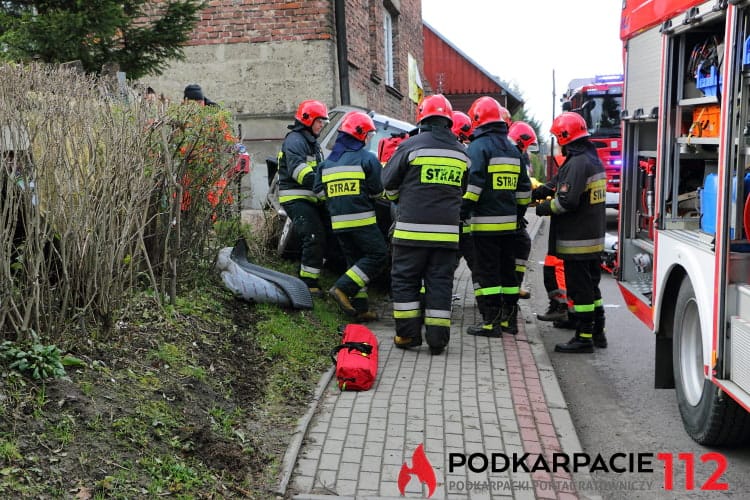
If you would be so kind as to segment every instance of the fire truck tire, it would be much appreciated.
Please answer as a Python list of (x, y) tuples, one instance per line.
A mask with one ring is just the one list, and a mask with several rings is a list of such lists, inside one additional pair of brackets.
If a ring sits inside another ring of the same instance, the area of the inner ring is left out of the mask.
[(731, 398), (720, 391), (718, 387), (705, 377), (699, 312), (694, 290), (689, 278), (685, 277), (682, 283), (677, 297), (674, 317), (673, 360), (673, 369), (678, 405), (685, 429), (692, 439), (702, 445), (735, 445), (747, 441), (750, 434), (750, 415)]

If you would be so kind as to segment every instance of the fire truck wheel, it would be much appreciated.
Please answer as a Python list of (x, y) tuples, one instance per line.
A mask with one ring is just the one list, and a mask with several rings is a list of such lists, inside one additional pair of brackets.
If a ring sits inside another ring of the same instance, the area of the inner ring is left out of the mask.
[(702, 336), (698, 306), (693, 287), (688, 277), (684, 277), (677, 297), (674, 317), (673, 360), (673, 369), (678, 405), (686, 431), (698, 444), (709, 445), (734, 444), (746, 441), (750, 430), (750, 415), (732, 399), (720, 392), (719, 388), (704, 376), (704, 365), (702, 345)]

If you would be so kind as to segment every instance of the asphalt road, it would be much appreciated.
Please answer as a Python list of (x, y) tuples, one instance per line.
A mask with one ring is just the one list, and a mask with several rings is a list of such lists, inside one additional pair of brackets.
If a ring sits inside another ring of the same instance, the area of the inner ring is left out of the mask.
[[(565, 397), (583, 449), (589, 455), (601, 454), (607, 463), (616, 453), (634, 454), (652, 463), (642, 467), (653, 472), (594, 472), (591, 477), (597, 482), (602, 498), (606, 500), (635, 499), (713, 498), (750, 498), (750, 447), (739, 449), (710, 449), (697, 444), (684, 431), (673, 389), (653, 389), (654, 338), (652, 333), (626, 308), (614, 278), (604, 273), (601, 285), (606, 310), (609, 347), (591, 354), (562, 354), (554, 352), (554, 344), (569, 340), (574, 331), (553, 328), (551, 323), (537, 322)], [(541, 227), (533, 246), (525, 285), (532, 293), (531, 301), (535, 311), (544, 312), (548, 303), (542, 280), (542, 264), (547, 246), (546, 222)], [(656, 458), (659, 453), (669, 454), (673, 461), (673, 474), (665, 473), (663, 460)], [(720, 453), (716, 460), (702, 461), (711, 451)], [(694, 472), (686, 475), (686, 464), (694, 459)], [(615, 467), (626, 465), (623, 459), (616, 458)], [(616, 232), (615, 218), (611, 218), (610, 231)], [(716, 483), (705, 483), (714, 472)], [(725, 458), (727, 468), (722, 471), (719, 464)], [(671, 476), (671, 489), (664, 489)]]

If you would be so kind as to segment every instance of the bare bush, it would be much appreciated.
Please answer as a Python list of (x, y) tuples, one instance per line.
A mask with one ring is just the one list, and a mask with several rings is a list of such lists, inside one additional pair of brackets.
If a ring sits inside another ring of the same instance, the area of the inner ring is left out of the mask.
[(128, 102), (108, 94), (107, 86), (97, 79), (60, 68), (9, 65), (0, 67), (0, 149), (3, 159), (1, 184), (3, 196), (0, 214), (0, 334), (23, 336), (34, 330), (53, 340), (59, 340), (74, 327), (80, 341), (88, 335), (109, 332), (133, 290), (149, 287), (158, 302), (168, 292), (173, 299), (177, 289), (177, 270), (201, 267), (211, 256), (211, 224), (225, 215), (226, 193), (216, 187), (230, 166), (232, 138), (224, 115), (176, 105), (156, 115), (142, 102)]

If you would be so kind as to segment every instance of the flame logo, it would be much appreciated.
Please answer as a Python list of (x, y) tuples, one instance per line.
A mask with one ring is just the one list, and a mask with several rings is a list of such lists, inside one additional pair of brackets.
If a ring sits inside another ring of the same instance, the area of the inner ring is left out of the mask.
[(403, 497), (405, 489), (412, 478), (412, 475), (416, 475), (417, 479), (423, 484), (427, 484), (428, 492), (427, 498), (430, 498), (434, 493), (437, 483), (435, 471), (424, 451), (423, 444), (420, 444), (415, 450), (412, 456), (412, 467), (409, 467), (406, 462), (403, 463), (398, 478), (398, 489)]

